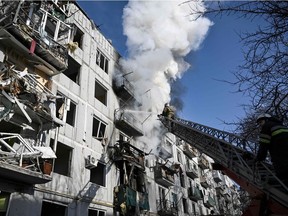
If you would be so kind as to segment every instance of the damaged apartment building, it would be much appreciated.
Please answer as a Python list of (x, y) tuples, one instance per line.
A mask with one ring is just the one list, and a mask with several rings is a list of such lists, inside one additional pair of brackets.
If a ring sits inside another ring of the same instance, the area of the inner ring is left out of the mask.
[(174, 216), (219, 214), (217, 215), (241, 214), (238, 190), (231, 181), (219, 171), (213, 171), (210, 160), (192, 147), (171, 134), (165, 134), (156, 156), (142, 150), (137, 144), (137, 137), (144, 136), (142, 125), (132, 113), (125, 112), (125, 107), (118, 106), (133, 98), (133, 85), (124, 74), (120, 84), (113, 81), (113, 70), (122, 70), (118, 63), (120, 55), (95, 26), (93, 22), (76, 1), (25, 1), (0, 1), (0, 216), (65, 216), (156, 215)]

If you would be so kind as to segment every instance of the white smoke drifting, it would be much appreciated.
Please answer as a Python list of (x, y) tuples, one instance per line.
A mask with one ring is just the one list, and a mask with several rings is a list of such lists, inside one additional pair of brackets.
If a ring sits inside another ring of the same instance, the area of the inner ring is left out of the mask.
[[(120, 61), (124, 71), (129, 72), (134, 71), (126, 77), (135, 87), (135, 96), (138, 101), (142, 101), (142, 106), (133, 109), (144, 111), (149, 111), (154, 114), (148, 120), (143, 123), (145, 134), (150, 140), (142, 143), (153, 142), (155, 147), (160, 143), (156, 131), (160, 123), (157, 119), (156, 113), (161, 113), (165, 103), (170, 101), (170, 91), (171, 93), (170, 81), (180, 78), (183, 73), (191, 66), (183, 59), (189, 52), (197, 50), (207, 34), (209, 28), (212, 24), (207, 18), (201, 17), (196, 20), (196, 16), (191, 15), (191, 7), (197, 7), (198, 10), (204, 10), (204, 4), (199, 1), (186, 3), (182, 0), (161, 1), (142, 1), (132, 0), (125, 6), (123, 14), (123, 21), (124, 33), (127, 37), (128, 58)], [(142, 116), (142, 120), (147, 119), (147, 114)]]

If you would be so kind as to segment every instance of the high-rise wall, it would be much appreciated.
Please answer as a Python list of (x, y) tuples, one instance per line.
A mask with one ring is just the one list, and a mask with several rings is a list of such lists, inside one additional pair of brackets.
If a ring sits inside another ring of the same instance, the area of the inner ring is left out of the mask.
[(237, 191), (229, 180), (217, 171), (212, 171), (211, 160), (202, 155), (195, 149), (170, 134), (163, 135), (162, 142), (155, 150), (153, 156), (139, 147), (136, 138), (145, 134), (135, 114), (125, 113), (125, 107), (133, 96), (133, 84), (123, 76), (122, 82), (115, 83), (115, 70), (121, 71), (118, 61), (120, 56), (111, 43), (98, 30), (93, 22), (75, 2), (59, 1), (43, 2), (21, 1), (7, 2), (1, 3), (0, 55), (1, 70), (0, 125), (1, 156), (0, 167), (0, 215), (13, 216), (79, 215), (83, 216), (127, 214), (126, 215), (207, 215), (213, 212), (220, 214), (229, 214), (239, 208), (230, 197), (234, 197)]

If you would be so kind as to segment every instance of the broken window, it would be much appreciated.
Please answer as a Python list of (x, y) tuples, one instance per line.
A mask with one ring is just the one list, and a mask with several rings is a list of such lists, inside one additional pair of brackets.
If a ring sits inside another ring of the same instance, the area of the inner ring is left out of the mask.
[(73, 127), (75, 126), (76, 110), (76, 103), (72, 101), (70, 101), (70, 104), (68, 112), (67, 110), (66, 123), (72, 126)]
[(74, 82), (78, 84), (79, 84), (79, 80), (80, 74), (81, 65), (75, 60), (70, 56), (68, 58), (68, 67), (63, 73), (70, 79)]
[(56, 21), (52, 16), (47, 16), (46, 24), (45, 29), (45, 30), (47, 34), (48, 37), (49, 35), (49, 38), (54, 39), (55, 32), (57, 23), (57, 19)]
[(42, 205), (41, 216), (62, 215), (67, 215), (67, 207), (63, 205), (60, 205), (55, 203), (44, 201), (43, 200)]
[(97, 166), (96, 167), (91, 169), (90, 172), (90, 182), (94, 183), (98, 185), (103, 186), (105, 187), (106, 185), (106, 165), (103, 164), (98, 162)]
[(74, 34), (72, 38), (72, 40), (74, 43), (77, 42), (79, 48), (82, 49), (83, 47), (83, 43), (84, 33), (76, 26), (74, 26)]
[[(55, 160), (54, 168), (54, 172), (59, 174), (61, 175), (70, 176), (70, 174), (72, 155), (73, 149), (70, 147), (58, 141), (57, 143), (57, 147), (56, 154), (57, 158)], [(50, 146), (53, 150), (54, 144), (54, 139), (51, 139), (50, 144)]]
[(96, 63), (101, 69), (107, 73), (108, 73), (108, 66), (109, 62), (107, 57), (99, 50), (97, 50), (96, 59)]
[(106, 124), (99, 120), (98, 118), (94, 117), (93, 116), (93, 120), (92, 135), (93, 137), (99, 140), (102, 140), (104, 137), (105, 136)]
[(7, 192), (0, 191), (0, 216), (5, 216), (7, 211), (10, 197), (10, 193), (5, 193)]
[(94, 97), (99, 100), (99, 101), (105, 105), (107, 105), (107, 89), (102, 86), (98, 81), (95, 81), (95, 88)]

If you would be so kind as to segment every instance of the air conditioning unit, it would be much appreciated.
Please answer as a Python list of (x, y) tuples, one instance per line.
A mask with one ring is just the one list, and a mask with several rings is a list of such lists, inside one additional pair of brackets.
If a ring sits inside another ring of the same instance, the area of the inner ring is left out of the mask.
[(88, 158), (85, 159), (85, 168), (90, 169), (95, 168), (97, 166), (98, 162), (98, 161), (94, 156), (90, 155), (89, 154)]

